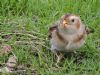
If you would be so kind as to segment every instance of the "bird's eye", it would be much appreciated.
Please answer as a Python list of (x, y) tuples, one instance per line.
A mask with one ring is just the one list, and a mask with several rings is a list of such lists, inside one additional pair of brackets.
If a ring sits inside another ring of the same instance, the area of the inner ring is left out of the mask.
[(73, 19), (70, 21), (74, 22), (76, 20)]

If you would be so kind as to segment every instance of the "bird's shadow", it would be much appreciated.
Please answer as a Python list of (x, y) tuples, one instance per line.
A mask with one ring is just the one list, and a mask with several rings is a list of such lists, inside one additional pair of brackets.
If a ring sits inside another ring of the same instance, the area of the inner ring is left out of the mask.
[(67, 52), (64, 56), (65, 60), (67, 57), (67, 59), (71, 59), (73, 56), (74, 60), (73, 62), (77, 64), (81, 64), (83, 59), (87, 58), (88, 57), (86, 53), (87, 52), (82, 52), (76, 51), (78, 52)]

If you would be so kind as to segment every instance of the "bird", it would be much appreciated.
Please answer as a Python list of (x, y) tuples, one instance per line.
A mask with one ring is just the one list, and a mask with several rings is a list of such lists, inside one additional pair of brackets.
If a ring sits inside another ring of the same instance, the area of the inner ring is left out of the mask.
[(60, 19), (55, 22), (49, 27), (48, 31), (49, 35), (48, 36), (50, 40), (50, 44), (51, 46), (50, 50), (57, 56), (57, 63), (59, 63), (62, 58), (63, 58), (65, 53), (68, 52), (73, 52), (82, 47), (84, 44), (87, 37), (87, 36), (90, 32), (89, 28), (82, 22), (80, 16), (75, 14), (64, 14), (64, 15), (60, 17)]

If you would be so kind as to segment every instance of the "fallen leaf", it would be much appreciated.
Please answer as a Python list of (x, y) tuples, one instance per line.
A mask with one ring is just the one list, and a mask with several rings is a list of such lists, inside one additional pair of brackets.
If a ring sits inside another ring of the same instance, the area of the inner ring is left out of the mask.
[(6, 53), (10, 52), (12, 49), (10, 45), (5, 45), (4, 44), (3, 49), (5, 52)]
[(0, 68), (0, 72), (5, 73), (12, 73), (15, 69), (15, 68), (17, 65), (17, 61), (16, 56), (13, 56), (9, 57), (9, 58), (6, 64), (5, 63), (5, 67)]
[(5, 73), (11, 73), (13, 71), (10, 71), (8, 67), (4, 67), (0, 69), (0, 72)]
[(2, 47), (0, 51), (0, 55), (6, 54), (12, 51), (12, 47), (10, 45), (6, 44), (2, 45)]
[(10, 68), (15, 68), (17, 64), (17, 60), (16, 56), (11, 56), (10, 58), (9, 56), (8, 62), (7, 60), (6, 66)]

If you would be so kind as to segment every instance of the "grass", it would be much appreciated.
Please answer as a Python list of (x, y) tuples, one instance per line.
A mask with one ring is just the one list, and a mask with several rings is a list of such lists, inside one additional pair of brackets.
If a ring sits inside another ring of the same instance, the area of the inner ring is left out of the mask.
[[(32, 65), (29, 67), (32, 68), (36, 70), (37, 75), (100, 75), (100, 24), (100, 0), (4, 0), (0, 0), (0, 34), (1, 32), (0, 38), (0, 42), (3, 42), (1, 43), (12, 45), (13, 51), (15, 55), (16, 55), (18, 60), (17, 59), (18, 64), (22, 64), (26, 66), (28, 65)], [(86, 43), (82, 48), (78, 50), (79, 53), (84, 52), (85, 57), (80, 61), (83, 63), (79, 64), (73, 61), (76, 60), (76, 57), (72, 56), (69, 57), (71, 58), (65, 58), (61, 63), (62, 68), (57, 70), (54, 69), (53, 64), (55, 63), (55, 59), (53, 53), (49, 51), (50, 46), (49, 45), (49, 41), (47, 38), (48, 26), (49, 28), (50, 24), (54, 22), (60, 18), (64, 13), (72, 13), (80, 15), (82, 20), (86, 25), (87, 26), (93, 29), (94, 29), (95, 32), (89, 35), (86, 41)], [(9, 57), (9, 54), (5, 54), (7, 55), (0, 56), (0, 63), (5, 63)], [(11, 37), (10, 39), (4, 38), (3, 39), (3, 35), (7, 35), (12, 33), (14, 32), (18, 32), (22, 34), (20, 35), (14, 35), (14, 34), (9, 37)], [(40, 39), (33, 40), (34, 43), (30, 43), (32, 39), (33, 39), (33, 37), (28, 35), (29, 33), (33, 34), (35, 36)], [(16, 40), (20, 40), (31, 44), (15, 44)], [(30, 70), (27, 74), (29, 75), (30, 74)], [(37, 42), (40, 44), (33, 44)], [(37, 52), (32, 52), (35, 50), (37, 50)], [(43, 45), (42, 43), (43, 41)]]

